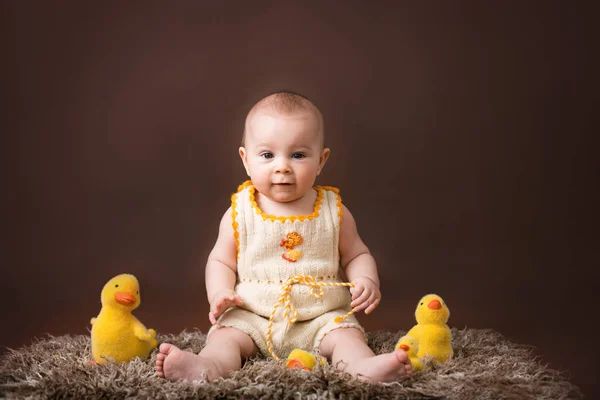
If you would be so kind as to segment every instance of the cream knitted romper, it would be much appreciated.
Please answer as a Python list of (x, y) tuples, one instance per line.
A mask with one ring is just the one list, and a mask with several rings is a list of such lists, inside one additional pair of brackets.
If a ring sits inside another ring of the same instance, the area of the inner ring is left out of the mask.
[[(339, 282), (339, 236), (342, 213), (342, 203), (337, 189), (329, 187), (314, 187), (318, 194), (312, 215), (280, 217), (265, 214), (259, 208), (255, 200), (255, 187), (248, 181), (238, 187), (238, 192), (232, 196), (232, 221), (238, 250), (237, 279), (235, 290), (244, 303), (241, 307), (229, 308), (218, 320), (219, 325), (234, 327), (248, 334), (265, 357), (269, 355), (266, 339), (270, 315), (279, 297), (282, 284), (287, 280), (299, 274), (310, 275), (320, 282)], [(297, 348), (318, 353), (320, 342), (329, 331), (342, 327), (354, 327), (365, 333), (353, 314), (338, 324), (333, 319), (345, 315), (350, 311), (351, 296), (347, 287), (326, 287), (322, 297), (318, 298), (311, 295), (310, 288), (296, 283), (291, 289), (291, 302), (298, 314), (297, 322), (290, 325), (283, 317), (283, 307), (279, 307), (275, 316), (271, 339), (274, 352), (281, 358), (286, 358), (293, 349)], [(209, 332), (209, 336), (218, 327), (214, 326)]]

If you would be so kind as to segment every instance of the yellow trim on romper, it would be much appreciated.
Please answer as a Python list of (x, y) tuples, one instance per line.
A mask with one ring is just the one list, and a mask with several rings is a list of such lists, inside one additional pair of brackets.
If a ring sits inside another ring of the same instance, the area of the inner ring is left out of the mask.
[(247, 180), (238, 187), (238, 193), (248, 187), (249, 187), (250, 200), (253, 210), (265, 220), (284, 222), (289, 221), (293, 222), (297, 220), (301, 221), (308, 220), (318, 217), (324, 194), (324, 190), (330, 190), (336, 193), (338, 213), (341, 222), (342, 211), (341, 202), (341, 198), (339, 195), (339, 189), (331, 186), (315, 186), (314, 189), (317, 190), (317, 196), (312, 213), (308, 215), (290, 216), (276, 216), (267, 214), (260, 209), (256, 201), (255, 193), (256, 189), (252, 184), (251, 180)]
[(336, 203), (338, 211), (339, 221), (340, 227), (343, 221), (343, 210), (341, 196), (340, 197), (339, 192), (340, 191), (336, 192)]
[(270, 220), (271, 222), (278, 221), (283, 223), (288, 220), (292, 222), (299, 220), (299, 221), (310, 220), (319, 216), (319, 212), (320, 208), (323, 198), (323, 191), (318, 190), (317, 198), (314, 205), (313, 211), (310, 215), (288, 216), (279, 216), (271, 215), (267, 214), (260, 209), (256, 201), (255, 194), (256, 189), (252, 185), (249, 190), (250, 196), (250, 200), (252, 207), (257, 214), (261, 216), (265, 220)]
[(340, 190), (338, 188), (330, 186), (315, 186), (315, 189), (320, 189), (332, 191), (335, 193), (336, 197), (336, 206), (337, 206), (340, 225), (342, 224), (343, 214), (342, 200), (340, 194), (339, 195)]
[(232, 225), (234, 233), (234, 237), (236, 245), (236, 258), (239, 258), (239, 248), (240, 250), (239, 235), (237, 217), (237, 193), (236, 193), (231, 196), (232, 219)]

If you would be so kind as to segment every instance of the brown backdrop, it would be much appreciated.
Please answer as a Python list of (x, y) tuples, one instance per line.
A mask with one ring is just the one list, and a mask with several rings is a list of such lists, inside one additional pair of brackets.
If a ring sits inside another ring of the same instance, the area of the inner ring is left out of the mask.
[(232, 193), (245, 176), (236, 152), (246, 110), (266, 93), (285, 88), (304, 93), (322, 109), (332, 156), (318, 183), (338, 186), (380, 268), (384, 301), (374, 314), (360, 319), (368, 329), (409, 329), (414, 323), (413, 310), (419, 298), (430, 291), (440, 294), (450, 304), (451, 327), (492, 328), (521, 343), (530, 344), (552, 367), (568, 371), (589, 394), (595, 387), (598, 349), (588, 336), (590, 319), (596, 318), (598, 303), (590, 272), (598, 266), (598, 235), (591, 222), (598, 200), (593, 175), (597, 150), (591, 146), (591, 114), (599, 102), (592, 84), (591, 11), (580, 5), (560, 8), (540, 3), (470, 2), (365, 5), (361, 2), (227, 2), (223, 5), (126, 3), (34, 2), (2, 2), (3, 171), (6, 176), (1, 203), (4, 210), (0, 345), (14, 347), (28, 343), (36, 336), (87, 333), (89, 319), (98, 312), (100, 288), (113, 274), (132, 272), (140, 279), (144, 302), (136, 314), (148, 326), (166, 334), (209, 326), (203, 277), (204, 263), (216, 237), (218, 223)]

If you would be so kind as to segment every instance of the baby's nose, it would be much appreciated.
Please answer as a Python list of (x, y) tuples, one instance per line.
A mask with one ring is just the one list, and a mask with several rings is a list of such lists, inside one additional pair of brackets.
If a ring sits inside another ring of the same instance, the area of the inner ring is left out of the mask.
[(289, 163), (286, 159), (281, 159), (276, 162), (275, 167), (275, 172), (278, 173), (289, 173), (291, 170)]

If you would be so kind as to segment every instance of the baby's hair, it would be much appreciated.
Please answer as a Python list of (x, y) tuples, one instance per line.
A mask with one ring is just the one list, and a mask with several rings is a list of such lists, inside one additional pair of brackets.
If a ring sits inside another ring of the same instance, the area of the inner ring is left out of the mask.
[(307, 97), (298, 93), (288, 90), (282, 90), (270, 94), (258, 102), (252, 109), (258, 109), (267, 106), (273, 107), (278, 112), (287, 115), (302, 111), (310, 111), (315, 107)]
[(260, 109), (269, 108), (273, 109), (276, 112), (285, 115), (291, 115), (296, 113), (307, 112), (314, 114), (318, 121), (320, 131), (323, 132), (323, 118), (318, 108), (304, 95), (288, 90), (282, 90), (271, 93), (256, 103), (249, 112), (247, 116), (243, 135), (241, 143), (241, 147), (245, 145), (245, 141), (247, 125), (249, 118)]

